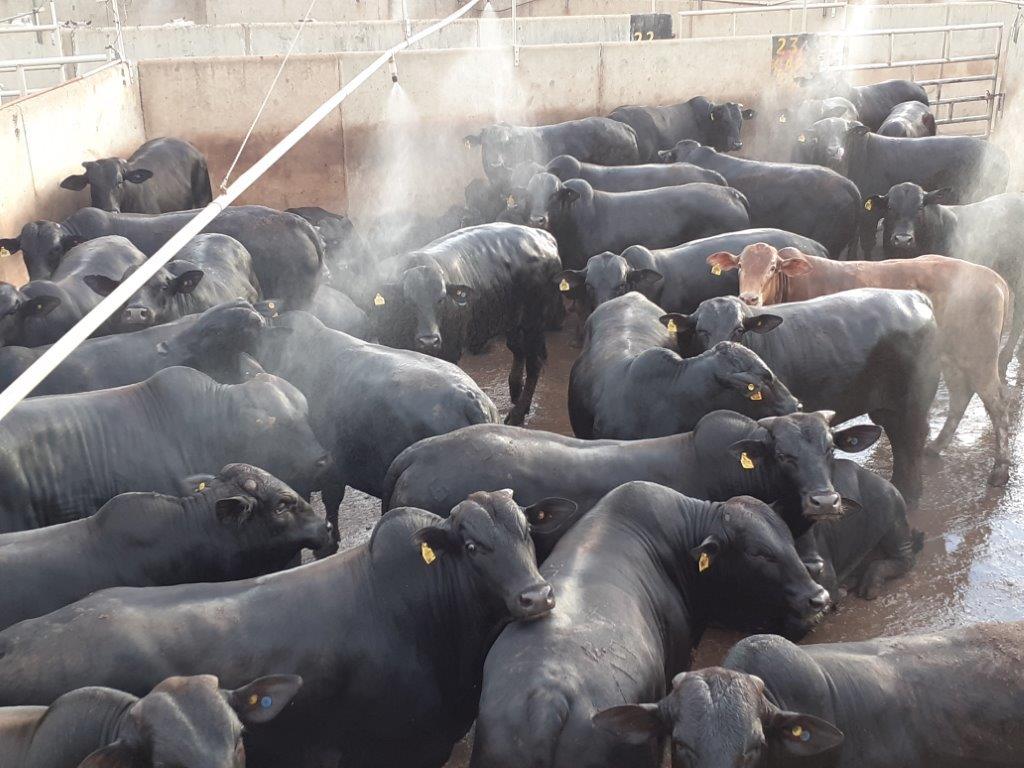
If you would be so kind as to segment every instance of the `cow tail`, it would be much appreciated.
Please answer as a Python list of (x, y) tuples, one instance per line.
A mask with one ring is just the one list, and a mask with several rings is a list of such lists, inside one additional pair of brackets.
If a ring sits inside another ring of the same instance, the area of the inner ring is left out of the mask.
[(193, 168), (192, 188), (196, 203), (196, 207), (200, 208), (208, 205), (213, 201), (213, 196), (207, 163), (205, 159), (200, 163), (196, 164)]
[(563, 692), (556, 688), (545, 687), (534, 691), (529, 695), (527, 706), (527, 725), (528, 741), (538, 748), (537, 753), (529, 755), (529, 766), (545, 767), (554, 765), (560, 736), (568, 720), (570, 709), (569, 701)]
[(733, 195), (744, 207), (749, 218), (751, 210), (748, 198), (740, 191), (729, 186), (728, 189)]
[(385, 475), (382, 487), (381, 500), (381, 510), (382, 514), (388, 511), (391, 507), (391, 500), (398, 482), (401, 476), (411, 463), (411, 450), (413, 446), (409, 446), (398, 455), (391, 463)]

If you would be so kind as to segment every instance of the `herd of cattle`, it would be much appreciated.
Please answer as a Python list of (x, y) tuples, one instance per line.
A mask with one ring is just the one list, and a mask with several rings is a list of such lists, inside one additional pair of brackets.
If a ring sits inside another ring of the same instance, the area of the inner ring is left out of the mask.
[[(347, 217), (316, 208), (228, 207), (0, 424), (0, 765), (9, 768), (440, 768), (475, 721), (473, 768), (659, 768), (667, 746), (674, 768), (1020, 766), (1024, 755), (1024, 621), (848, 644), (794, 645), (849, 592), (870, 600), (913, 567), (924, 536), (909, 525), (922, 496), (922, 455), (947, 446), (975, 392), (994, 425), (993, 486), (1006, 484), (1010, 471), (1007, 367), (1020, 341), (1024, 196), (1007, 192), (1008, 157), (994, 145), (968, 136), (937, 136), (925, 91), (907, 80), (857, 87), (823, 74), (802, 82), (806, 99), (774, 116), (793, 153), (788, 164), (733, 157), (753, 109), (699, 97), (670, 107), (621, 107), (609, 115), (538, 127), (490, 125), (465, 141), (481, 149), (484, 173), (440, 219), (382, 220), (361, 235)], [(167, 137), (146, 143), (131, 158), (92, 160), (60, 186), (91, 192), (92, 204), (61, 221), (33, 221), (0, 247), (21, 253), (31, 279), (21, 287), (0, 283), (0, 384), (9, 384), (212, 199), (205, 159), (191, 144)], [(574, 438), (523, 428), (547, 354), (545, 334), (575, 318), (580, 330), (567, 401)], [(512, 355), (505, 424), (488, 396), (455, 363), (502, 334)], [(383, 515), (367, 544), (339, 552), (337, 521), (346, 486), (381, 498)], [(694, 650), (709, 625), (759, 633), (735, 645), (721, 666), (689, 672)], [(892, 482), (834, 452), (863, 452), (885, 432), (893, 450)], [(928, 447), (928, 415), (941, 375), (950, 391), (948, 421)], [(319, 490), (328, 515), (321, 520), (307, 500)], [(834, 426), (866, 414), (874, 423)], [(298, 566), (305, 548), (318, 560)]]

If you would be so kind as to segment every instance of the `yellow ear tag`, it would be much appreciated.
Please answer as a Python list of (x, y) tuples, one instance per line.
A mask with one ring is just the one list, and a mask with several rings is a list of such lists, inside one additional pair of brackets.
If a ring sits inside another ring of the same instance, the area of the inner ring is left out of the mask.
[(197, 489), (199, 492), (203, 491), (206, 487), (206, 483), (204, 482), (200, 482)]
[(270, 310), (274, 310), (276, 307), (274, 302), (268, 302), (268, 305), (267, 305)]
[(711, 274), (719, 277), (722, 273), (722, 267), (716, 264), (711, 266)]
[(570, 285), (566, 279), (562, 279), (559, 285), (559, 290), (562, 292), (568, 292), (570, 289)]
[(747, 470), (751, 470), (754, 469), (755, 465), (753, 461), (746, 452), (742, 452), (740, 457), (740, 461), (741, 467)]
[(798, 725), (792, 727), (791, 732), (793, 736), (798, 738), (802, 735), (803, 731), (802, 727)]
[(6, 248), (0, 247), (0, 258), (6, 258), (10, 256), (11, 254)]
[(797, 140), (800, 143), (804, 143), (806, 142), (806, 138), (805, 134), (802, 133), (798, 135)]
[(466, 149), (468, 149), (472, 148), (472, 144), (470, 140), (468, 138), (464, 140), (464, 145)]
[(673, 333), (677, 333), (677, 327), (674, 319), (669, 319), (666, 325), (668, 332)]
[(436, 554), (426, 542), (421, 542), (421, 555), (423, 560), (427, 565), (431, 565), (436, 559)]
[(786, 115), (780, 115), (779, 118), (779, 122), (782, 123), (786, 123), (787, 119)]
[(707, 570), (710, 566), (710, 558), (706, 552), (702, 552), (699, 558), (698, 565), (699, 572), (702, 573)]
[(511, 208), (515, 206), (516, 202), (514, 195), (509, 195), (506, 200), (507, 207)]
[(256, 694), (252, 694), (249, 698), (249, 702), (248, 702), (250, 706), (255, 706), (259, 701), (259, 696)]
[(870, 198), (864, 201), (864, 209), (867, 211), (871, 211), (873, 207), (873, 202)]
[(373, 300), (374, 305), (378, 307), (384, 306), (386, 302), (381, 293), (377, 293)]
[(752, 401), (761, 401), (763, 396), (759, 390), (752, 393), (748, 398)]

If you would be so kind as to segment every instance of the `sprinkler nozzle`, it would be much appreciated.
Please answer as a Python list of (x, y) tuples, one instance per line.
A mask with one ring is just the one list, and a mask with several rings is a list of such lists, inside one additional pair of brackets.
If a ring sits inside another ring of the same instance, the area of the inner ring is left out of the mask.
[(398, 72), (396, 59), (392, 56), (389, 62), (389, 70), (391, 77), (392, 83), (398, 83)]

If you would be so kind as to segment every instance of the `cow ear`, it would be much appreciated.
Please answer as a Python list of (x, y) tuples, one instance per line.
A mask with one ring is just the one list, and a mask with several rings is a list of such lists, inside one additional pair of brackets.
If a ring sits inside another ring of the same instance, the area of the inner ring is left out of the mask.
[[(763, 459), (768, 455), (769, 447), (765, 441), (754, 439), (743, 439), (732, 443), (727, 449), (727, 453), (731, 456), (746, 469), (753, 469), (757, 461)], [(753, 466), (747, 466), (747, 464), (753, 464)]]
[(12, 254), (21, 250), (20, 238), (4, 238), (0, 240), (0, 248), (7, 251)]
[(424, 562), (430, 566), (440, 554), (458, 550), (458, 543), (449, 530), (441, 525), (432, 525), (420, 529), (412, 537), (413, 543), (419, 546)]
[(204, 272), (199, 269), (192, 269), (184, 272), (174, 278), (171, 284), (173, 293), (186, 294), (192, 293), (204, 277)]
[(927, 193), (924, 196), (924, 204), (943, 204), (949, 202), (953, 196), (953, 190), (949, 187), (944, 187)]
[(81, 191), (89, 184), (86, 174), (75, 174), (67, 177), (60, 182), (60, 187), (67, 190), (76, 191)]
[(225, 692), (229, 704), (235, 711), (241, 721), (247, 725), (266, 723), (275, 718), (292, 700), (303, 684), (302, 677), (295, 675), (272, 675), (259, 678), (239, 689)]
[(753, 119), (756, 115), (756, 111), (751, 108), (746, 108), (741, 111), (741, 115), (744, 120), (748, 120)]
[(207, 473), (200, 473), (198, 474), (190, 475), (180, 480), (178, 484), (181, 496), (188, 496), (205, 490), (207, 486), (214, 481), (215, 475)]
[(133, 169), (124, 173), (124, 179), (129, 182), (138, 184), (149, 180), (153, 175), (152, 171), (145, 169)]
[(257, 302), (253, 305), (254, 309), (266, 319), (269, 320), (278, 317), (281, 311), (286, 311), (280, 299), (269, 299), (263, 301)]
[(664, 150), (658, 151), (657, 156), (659, 161), (664, 164), (674, 163), (676, 160), (676, 152), (673, 148), (669, 150)]
[(252, 497), (242, 496), (232, 496), (216, 500), (215, 509), (219, 521), (226, 524), (231, 523), (240, 525), (247, 521), (256, 505)]
[(783, 322), (783, 318), (777, 315), (769, 314), (761, 314), (744, 318), (743, 323), (744, 331), (764, 334), (778, 327)]
[(103, 275), (86, 275), (83, 279), (86, 285), (96, 293), (102, 296), (107, 296), (115, 290), (120, 285), (121, 281), (113, 279)]
[(777, 122), (784, 124), (789, 121), (789, 109), (782, 109), (777, 112)]
[(470, 286), (462, 284), (447, 284), (446, 289), (447, 295), (459, 306), (466, 306), (473, 291)]
[(580, 192), (570, 187), (564, 186), (560, 188), (556, 194), (559, 200), (566, 205), (570, 205), (580, 199)]
[(801, 275), (811, 271), (812, 267), (805, 255), (795, 248), (789, 247), (777, 251), (781, 260), (780, 271), (786, 275), (791, 277)]
[(561, 293), (571, 293), (576, 291), (585, 285), (587, 272), (586, 268), (578, 270), (568, 269), (556, 275), (554, 279)]
[(139, 750), (119, 740), (92, 753), (79, 764), (77, 768), (145, 768), (146, 762)]
[(836, 747), (843, 743), (844, 735), (840, 730), (830, 723), (814, 716), (798, 713), (781, 711), (773, 714), (768, 729), (770, 738), (791, 754), (802, 757), (816, 755)]
[(886, 195), (870, 195), (864, 199), (863, 206), (864, 211), (878, 215), (884, 215), (887, 210), (887, 205), (888, 201)]
[(851, 124), (847, 132), (848, 134), (857, 135), (865, 135), (870, 132), (868, 128), (863, 124), (855, 121), (851, 123)]
[(19, 314), (23, 317), (28, 317), (32, 316), (41, 317), (45, 316), (52, 312), (55, 308), (61, 304), (61, 300), (59, 297), (47, 295), (40, 295), (22, 303), (19, 308)]
[(597, 712), (592, 717), (593, 724), (605, 731), (615, 734), (628, 744), (643, 745), (664, 735), (668, 729), (662, 718), (657, 704), (638, 704), (617, 706)]
[(729, 271), (737, 268), (739, 260), (738, 256), (726, 251), (721, 251), (712, 254), (707, 257), (706, 262), (709, 266), (718, 268), (723, 271)]
[(882, 433), (882, 428), (873, 424), (858, 424), (839, 431), (833, 431), (833, 440), (836, 447), (845, 452), (853, 453), (863, 451), (875, 443), (880, 437)]
[(652, 269), (644, 268), (638, 269), (631, 269), (627, 274), (626, 278), (628, 283), (633, 286), (651, 288), (664, 278), (660, 273)]
[(464, 145), (467, 149), (480, 146), (482, 141), (482, 134), (471, 134), (464, 137), (463, 141)]
[(659, 322), (667, 328), (670, 333), (682, 333), (691, 331), (695, 328), (696, 323), (692, 316), (680, 313), (668, 313), (659, 317)]
[(561, 529), (573, 520), (578, 509), (578, 505), (573, 500), (557, 497), (552, 497), (543, 499), (532, 505), (523, 508), (523, 512), (531, 526), (531, 533), (542, 534), (549, 534)]
[(690, 552), (691, 556), (698, 565), (699, 572), (702, 573), (709, 568), (720, 553), (722, 549), (722, 545), (720, 539), (713, 534), (706, 537), (700, 545), (691, 549)]

